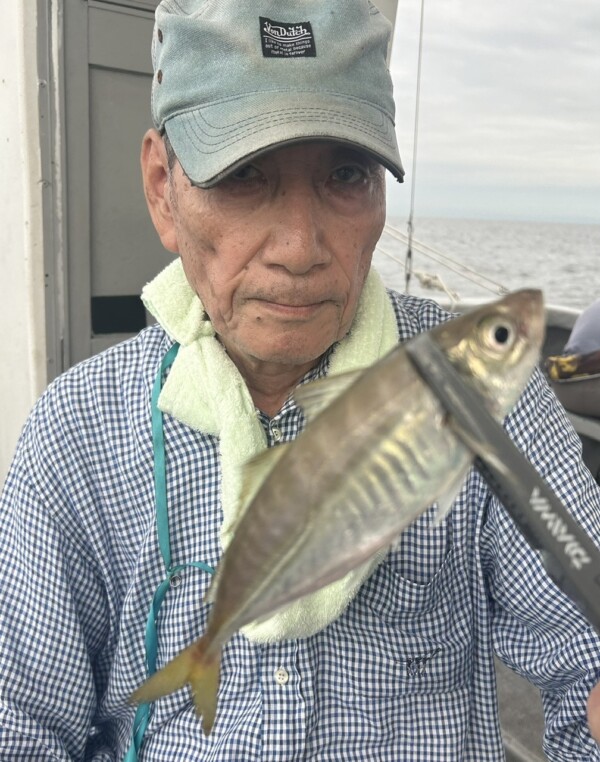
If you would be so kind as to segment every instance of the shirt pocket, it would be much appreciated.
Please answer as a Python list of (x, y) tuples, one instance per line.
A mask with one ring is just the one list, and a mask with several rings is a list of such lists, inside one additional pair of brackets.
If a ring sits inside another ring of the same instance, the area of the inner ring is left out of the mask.
[(343, 617), (334, 624), (341, 660), (345, 651), (348, 667), (346, 686), (352, 695), (363, 700), (367, 698), (375, 703), (410, 695), (425, 696), (461, 690), (470, 682), (472, 665), (472, 610), (466, 573), (458, 550), (449, 542), (444, 560), (426, 583), (417, 583), (399, 574), (391, 556), (384, 561), (365, 584)]

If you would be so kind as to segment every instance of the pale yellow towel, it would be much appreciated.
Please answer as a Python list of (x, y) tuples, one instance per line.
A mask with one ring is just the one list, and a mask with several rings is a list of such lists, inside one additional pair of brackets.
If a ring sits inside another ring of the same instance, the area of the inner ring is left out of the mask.
[[(266, 448), (266, 439), (250, 394), (240, 374), (220, 343), (198, 297), (187, 282), (180, 260), (175, 260), (145, 287), (142, 296), (145, 305), (172, 339), (180, 343), (181, 347), (159, 398), (160, 409), (196, 430), (219, 437), (222, 478), (221, 500), (224, 518), (220, 536), (223, 549), (229, 544), (240, 507), (239, 496), (243, 464)], [(384, 552), (336, 582), (281, 609), (266, 621), (247, 625), (242, 632), (253, 641), (264, 642), (308, 636), (322, 629), (342, 613), (383, 556)], [(379, 276), (370, 270), (350, 333), (336, 347), (330, 359), (329, 375), (367, 367), (388, 352), (398, 341), (398, 331), (393, 308)]]

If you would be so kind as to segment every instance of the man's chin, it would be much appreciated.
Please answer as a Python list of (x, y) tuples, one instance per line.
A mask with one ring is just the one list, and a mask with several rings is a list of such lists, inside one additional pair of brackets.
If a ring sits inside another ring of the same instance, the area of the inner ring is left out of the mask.
[(334, 319), (312, 321), (302, 324), (272, 320), (245, 322), (238, 326), (236, 330), (220, 335), (220, 339), (226, 348), (230, 356), (239, 367), (254, 367), (258, 364), (285, 366), (289, 370), (295, 366), (302, 373), (318, 362), (320, 357), (337, 341), (341, 330), (338, 313)]
[(250, 355), (260, 362), (279, 365), (304, 367), (314, 365), (336, 340), (334, 336), (329, 337), (315, 332), (308, 337), (290, 332), (282, 335), (271, 335), (263, 342), (254, 342), (248, 347)]
[(331, 343), (303, 349), (296, 347), (291, 348), (287, 347), (271, 347), (267, 350), (256, 352), (254, 356), (258, 360), (267, 364), (302, 367), (315, 365), (319, 359), (329, 348), (333, 342)]

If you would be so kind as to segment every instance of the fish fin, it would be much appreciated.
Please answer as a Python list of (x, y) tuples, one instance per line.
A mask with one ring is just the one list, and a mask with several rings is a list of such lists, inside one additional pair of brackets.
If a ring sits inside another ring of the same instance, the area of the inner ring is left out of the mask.
[[(289, 447), (289, 443), (279, 445), (266, 449), (246, 462), (242, 468), (242, 483), (240, 491), (238, 514), (227, 531), (231, 537), (235, 536), (238, 527), (244, 516), (246, 509), (250, 504), (258, 490), (283, 454)], [(219, 566), (214, 574), (204, 596), (204, 603), (214, 603), (218, 590), (220, 578)]]
[(364, 371), (361, 369), (335, 375), (302, 385), (297, 388), (293, 395), (296, 404), (301, 407), (307, 420), (312, 420), (329, 405), (332, 401), (343, 393)]
[(190, 685), (193, 700), (197, 714), (202, 716), (202, 726), (205, 736), (209, 734), (214, 723), (217, 705), (217, 695), (219, 683), (220, 654), (207, 656), (208, 641), (204, 636), (184, 650), (164, 667), (145, 681), (130, 697), (131, 703), (149, 703), (178, 690), (186, 684)]
[(209, 735), (214, 724), (217, 708), (221, 656), (220, 652), (203, 665), (202, 669), (196, 669), (190, 679), (190, 686), (197, 715), (202, 717), (202, 728), (205, 735)]
[(242, 470), (241, 503), (245, 505), (247, 500), (251, 499), (258, 486), (262, 484), (284, 453), (289, 447), (289, 443), (286, 443), (267, 448), (249, 460), (243, 465)]
[(289, 447), (289, 442), (265, 449), (260, 453), (247, 461), (242, 467), (242, 482), (240, 490), (240, 507), (237, 518), (231, 528), (233, 534), (244, 514), (245, 510), (252, 500), (254, 496), (269, 474), (282, 456)]
[(219, 573), (219, 567), (217, 566), (215, 573), (210, 580), (209, 585), (204, 595), (203, 600), (203, 604), (214, 604), (217, 594), (219, 583), (220, 576)]
[(447, 489), (437, 498), (437, 510), (432, 525), (433, 528), (438, 527), (449, 512), (461, 489), (465, 478), (465, 474), (463, 471), (452, 481)]
[(454, 417), (449, 417), (448, 424), (458, 438), (476, 455), (480, 457), (483, 461), (491, 464), (494, 468), (505, 476), (509, 476), (509, 470), (505, 464), (492, 450), (485, 442), (475, 437), (463, 428)]

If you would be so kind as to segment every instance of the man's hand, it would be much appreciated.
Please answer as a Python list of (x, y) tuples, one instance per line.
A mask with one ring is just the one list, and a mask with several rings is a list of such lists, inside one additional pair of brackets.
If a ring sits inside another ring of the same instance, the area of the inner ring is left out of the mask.
[(587, 705), (588, 724), (592, 737), (600, 744), (600, 683), (598, 683), (592, 690), (588, 698)]

